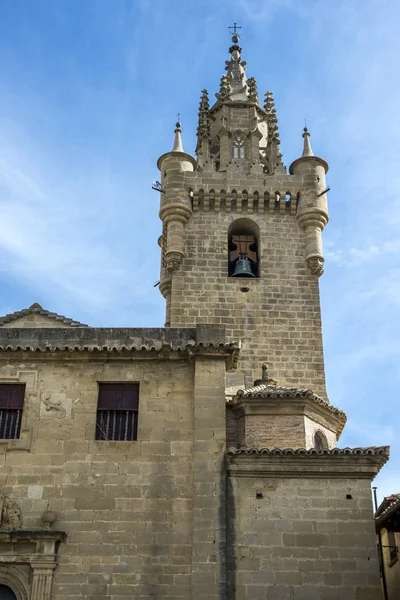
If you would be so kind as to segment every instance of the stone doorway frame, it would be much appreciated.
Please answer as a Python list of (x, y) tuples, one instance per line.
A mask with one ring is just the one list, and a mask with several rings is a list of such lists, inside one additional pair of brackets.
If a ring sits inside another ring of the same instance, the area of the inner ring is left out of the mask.
[[(54, 571), (57, 565), (57, 554), (59, 543), (66, 539), (66, 533), (61, 531), (16, 530), (7, 532), (0, 530), (0, 583), (11, 588), (19, 600), (50, 600), (53, 581)], [(31, 552), (28, 551), (31, 545)]]

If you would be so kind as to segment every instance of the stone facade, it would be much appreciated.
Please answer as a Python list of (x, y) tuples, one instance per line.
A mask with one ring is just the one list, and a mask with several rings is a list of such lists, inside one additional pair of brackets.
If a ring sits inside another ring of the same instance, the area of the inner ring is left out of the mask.
[[(270, 91), (261, 109), (255, 79), (247, 79), (236, 32), (215, 105), (210, 108), (207, 91), (202, 92), (199, 115), (197, 160), (183, 151), (180, 122), (176, 125), (173, 149), (159, 158), (162, 232), (160, 290), (166, 300), (166, 329), (92, 328), (36, 305), (0, 318), (0, 593), (6, 589), (19, 600), (125, 600), (197, 599), (201, 600), (379, 600), (381, 595), (369, 483), (390, 456), (388, 447), (338, 449), (336, 445), (346, 420), (344, 413), (330, 404), (325, 386), (318, 280), (323, 271), (321, 233), (328, 220), (325, 175), (328, 165), (312, 153), (308, 130), (303, 131), (304, 151), (286, 172), (280, 151), (276, 112)], [(137, 439), (129, 416), (116, 417), (114, 412), (124, 412), (121, 391), (111, 400), (121, 402), (118, 409), (101, 408), (103, 395), (120, 386), (135, 390)]]
[(400, 583), (400, 563), (399, 559), (400, 549), (400, 495), (399, 493), (386, 497), (376, 511), (375, 516), (375, 521), (377, 536), (378, 549), (380, 557), (380, 571), (381, 579), (385, 600), (395, 600), (399, 597)]

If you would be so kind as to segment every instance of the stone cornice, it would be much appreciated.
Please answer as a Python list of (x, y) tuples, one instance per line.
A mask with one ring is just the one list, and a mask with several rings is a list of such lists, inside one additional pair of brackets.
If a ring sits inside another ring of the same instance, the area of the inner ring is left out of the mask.
[(372, 480), (389, 458), (390, 447), (383, 447), (331, 449), (318, 450), (314, 449), (254, 449), (242, 448), (238, 449), (232, 448), (227, 453), (229, 475), (237, 477), (320, 478), (362, 478)]
[(194, 328), (58, 328), (18, 328), (0, 329), (0, 353), (30, 353), (50, 355), (71, 354), (79, 359), (89, 353), (91, 360), (97, 356), (101, 360), (112, 358), (132, 358), (133, 353), (136, 358), (188, 359), (196, 356), (217, 357), (226, 359), (228, 369), (236, 368), (240, 346), (235, 343), (225, 342), (225, 329), (202, 326)]

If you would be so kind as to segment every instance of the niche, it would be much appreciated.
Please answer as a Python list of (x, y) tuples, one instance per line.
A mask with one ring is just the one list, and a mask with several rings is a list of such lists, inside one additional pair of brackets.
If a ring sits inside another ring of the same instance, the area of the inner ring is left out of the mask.
[(238, 219), (231, 224), (228, 231), (228, 277), (238, 277), (259, 278), (259, 229), (257, 224), (253, 221), (249, 219)]

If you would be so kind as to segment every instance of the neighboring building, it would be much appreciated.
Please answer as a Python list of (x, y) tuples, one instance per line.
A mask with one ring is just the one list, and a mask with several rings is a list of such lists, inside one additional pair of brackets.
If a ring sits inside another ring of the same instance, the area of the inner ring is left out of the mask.
[(304, 151), (287, 172), (280, 152), (276, 112), (270, 91), (261, 108), (254, 78), (247, 79), (236, 32), (216, 103), (210, 108), (206, 90), (202, 93), (199, 115), (197, 160), (183, 151), (180, 124), (176, 126), (173, 150), (160, 156), (162, 237), (160, 290), (166, 300), (166, 329), (93, 328), (34, 306), (0, 319), (0, 440), (2, 509), (0, 515), (0, 595), (19, 600), (103, 600), (180, 598), (198, 600), (380, 600), (381, 593), (369, 483), (388, 458), (388, 447), (338, 449), (336, 445), (347, 417), (329, 402), (326, 394), (318, 282), (323, 269), (321, 233), (328, 220), (326, 178), (327, 162), (313, 155), (308, 131), (304, 129)]
[(395, 494), (386, 497), (376, 511), (375, 516), (376, 529), (378, 538), (378, 550), (380, 557), (381, 578), (382, 584), (385, 594), (385, 600), (398, 600), (400, 597), (400, 564), (399, 559), (400, 537), (400, 494)]

